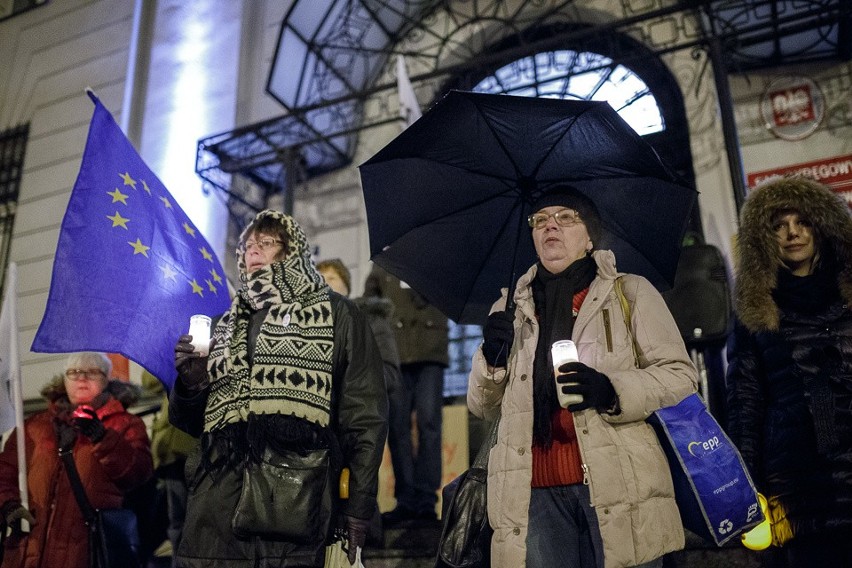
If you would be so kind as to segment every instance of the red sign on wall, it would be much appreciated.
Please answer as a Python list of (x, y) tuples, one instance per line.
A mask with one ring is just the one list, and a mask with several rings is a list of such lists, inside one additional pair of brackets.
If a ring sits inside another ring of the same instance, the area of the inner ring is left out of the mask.
[(761, 114), (768, 129), (779, 138), (786, 140), (800, 140), (810, 135), (819, 127), (825, 112), (825, 102), (819, 86), (812, 80), (806, 77), (792, 76), (785, 76), (774, 80), (768, 85), (760, 103)]
[(757, 172), (749, 173), (747, 177), (747, 184), (750, 189), (757, 185), (774, 177), (790, 174), (800, 174), (811, 178), (830, 187), (835, 191), (843, 195), (847, 201), (852, 207), (852, 154), (842, 156)]
[(771, 102), (774, 122), (774, 126), (779, 127), (795, 125), (802, 122), (815, 120), (815, 115), (810, 85), (805, 83), (796, 86), (768, 92), (767, 95)]

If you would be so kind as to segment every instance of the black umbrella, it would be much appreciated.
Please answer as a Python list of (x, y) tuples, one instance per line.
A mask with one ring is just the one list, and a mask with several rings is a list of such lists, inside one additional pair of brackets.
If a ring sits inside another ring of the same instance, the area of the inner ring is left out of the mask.
[(404, 281), (457, 323), (482, 324), (501, 287), (513, 287), (517, 276), (534, 263), (535, 255), (527, 219), (532, 201), (556, 184), (571, 184), (595, 202), (601, 214), (603, 237), (596, 247), (615, 251), (619, 270), (642, 274), (663, 290), (672, 284), (685, 229), (697, 192), (679, 183), (653, 150), (606, 102), (547, 99), (451, 91), (424, 115), (360, 167), (367, 214), (372, 260)]

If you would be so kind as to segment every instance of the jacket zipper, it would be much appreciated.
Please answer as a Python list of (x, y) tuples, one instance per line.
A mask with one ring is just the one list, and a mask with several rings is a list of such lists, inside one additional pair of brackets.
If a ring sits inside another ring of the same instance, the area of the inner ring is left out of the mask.
[(589, 484), (588, 466), (585, 463), (581, 464), (581, 465), (583, 472), (583, 485), (588, 486)]
[(603, 309), (602, 312), (607, 347), (607, 351), (611, 353), (613, 351), (612, 338), (612, 334), (610, 318), (608, 309)]

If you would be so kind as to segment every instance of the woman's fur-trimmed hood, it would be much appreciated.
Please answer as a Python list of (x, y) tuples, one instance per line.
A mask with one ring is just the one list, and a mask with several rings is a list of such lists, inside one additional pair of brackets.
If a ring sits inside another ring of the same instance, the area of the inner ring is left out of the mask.
[[(141, 389), (138, 385), (115, 379), (111, 379), (108, 383), (104, 391), (120, 402), (125, 409), (129, 408), (139, 400), (141, 396)], [(52, 379), (41, 391), (41, 395), (49, 402), (55, 402), (63, 398), (67, 398), (67, 393), (63, 377), (60, 375)]]
[(849, 207), (841, 197), (822, 184), (804, 177), (788, 177), (769, 181), (752, 190), (741, 211), (739, 232), (737, 240), (736, 309), (739, 320), (752, 332), (778, 330), (780, 321), (780, 313), (771, 293), (776, 288), (778, 269), (783, 266), (778, 243), (772, 227), (772, 219), (775, 211), (793, 209), (810, 221), (820, 236), (820, 246), (822, 251), (833, 250), (838, 270), (838, 287), (846, 305), (852, 305), (852, 218)]

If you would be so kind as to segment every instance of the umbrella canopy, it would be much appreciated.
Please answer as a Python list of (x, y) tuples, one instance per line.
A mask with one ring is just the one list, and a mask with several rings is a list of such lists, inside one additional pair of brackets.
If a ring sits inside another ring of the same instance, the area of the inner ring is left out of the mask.
[(517, 276), (536, 261), (527, 219), (534, 199), (558, 184), (571, 184), (595, 202), (601, 215), (603, 235), (596, 248), (614, 250), (620, 270), (642, 274), (663, 290), (672, 284), (689, 215), (697, 194), (695, 190), (682, 185), (662, 163), (654, 150), (605, 102), (547, 99), (451, 91), (424, 115), (359, 168), (365, 199), (372, 260), (404, 281), (457, 323), (482, 324), (501, 287), (513, 286)]

